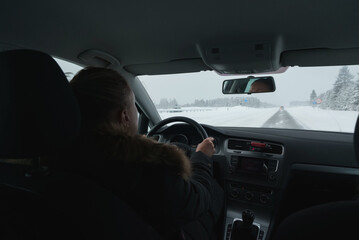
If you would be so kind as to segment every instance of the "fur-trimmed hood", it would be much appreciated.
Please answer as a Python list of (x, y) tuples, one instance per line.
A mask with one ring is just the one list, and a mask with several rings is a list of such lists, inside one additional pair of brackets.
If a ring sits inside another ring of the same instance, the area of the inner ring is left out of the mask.
[(140, 135), (132, 136), (133, 137), (118, 134), (114, 139), (114, 147), (113, 152), (114, 156), (120, 156), (122, 161), (130, 161), (135, 163), (137, 162), (139, 163), (144, 162), (150, 164), (158, 165), (162, 164), (167, 166), (175, 170), (181, 176), (187, 181), (191, 175), (191, 165), (190, 161), (183, 151), (176, 146), (157, 142), (153, 140)]
[[(188, 180), (191, 175), (191, 165), (190, 161), (183, 151), (176, 146), (157, 142), (153, 140), (140, 135), (130, 136), (120, 133), (93, 133), (82, 134), (78, 142), (72, 150), (71, 153), (72, 157), (85, 159), (86, 162), (81, 161), (83, 165), (82, 169), (86, 168), (86, 165), (90, 165), (101, 164), (101, 162), (120, 161), (123, 163), (133, 164), (137, 165), (143, 163), (157, 165), (164, 165), (176, 171), (183, 179)], [(72, 154), (76, 152), (75, 156)]]

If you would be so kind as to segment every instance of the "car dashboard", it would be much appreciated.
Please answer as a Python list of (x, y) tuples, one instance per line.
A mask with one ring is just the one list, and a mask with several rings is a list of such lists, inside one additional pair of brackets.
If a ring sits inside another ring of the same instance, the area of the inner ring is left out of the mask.
[[(353, 134), (347, 133), (324, 132), (282, 129), (215, 127), (207, 125), (202, 125), (208, 134), (215, 139), (216, 152), (213, 156), (214, 166), (214, 176), (224, 189), (226, 197), (226, 204), (224, 212), (223, 224), (219, 239), (231, 240), (231, 234), (234, 221), (242, 218), (242, 212), (247, 209), (251, 210), (255, 216), (254, 224), (259, 228), (257, 239), (270, 239), (279, 223), (287, 216), (296, 211), (313, 205), (332, 201), (357, 199), (359, 192), (359, 173), (358, 164), (355, 156), (353, 142)], [(186, 124), (175, 124), (168, 127), (162, 128), (158, 133), (159, 141), (171, 143), (182, 140), (191, 147), (193, 152), (202, 139), (194, 128)]]

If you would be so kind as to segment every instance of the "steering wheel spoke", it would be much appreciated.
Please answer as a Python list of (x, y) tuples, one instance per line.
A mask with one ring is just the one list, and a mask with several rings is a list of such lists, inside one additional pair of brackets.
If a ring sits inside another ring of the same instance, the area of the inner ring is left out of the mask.
[[(169, 123), (176, 122), (183, 122), (188, 124), (195, 128), (198, 133), (200, 134), (202, 141), (207, 138), (208, 138), (208, 135), (204, 128), (197, 122), (189, 118), (185, 117), (173, 117), (162, 120), (158, 123), (148, 132), (147, 137), (151, 137), (156, 134), (157, 134), (158, 130), (164, 126)], [(184, 150), (187, 155), (189, 156), (195, 152), (196, 148), (193, 148), (187, 144), (172, 143), (175, 145)], [(188, 146), (183, 146), (183, 145), (187, 145)]]

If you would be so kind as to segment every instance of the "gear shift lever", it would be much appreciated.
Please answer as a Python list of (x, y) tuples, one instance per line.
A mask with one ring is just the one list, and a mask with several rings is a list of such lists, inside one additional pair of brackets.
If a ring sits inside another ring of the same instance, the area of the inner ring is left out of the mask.
[(259, 229), (258, 226), (254, 225), (253, 224), (255, 217), (254, 212), (248, 209), (242, 212), (242, 220), (236, 220), (233, 225), (231, 236), (231, 240), (256, 240), (257, 238)]
[(251, 210), (247, 209), (242, 212), (242, 223), (243, 227), (247, 227), (250, 228), (253, 224), (255, 217), (254, 213)]

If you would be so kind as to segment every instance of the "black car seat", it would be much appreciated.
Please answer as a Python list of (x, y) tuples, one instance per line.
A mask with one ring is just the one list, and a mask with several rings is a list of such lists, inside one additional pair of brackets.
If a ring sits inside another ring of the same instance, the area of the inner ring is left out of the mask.
[(0, 216), (0, 239), (159, 239), (158, 235), (150, 226), (146, 224), (122, 201), (110, 192), (83, 176), (71, 173), (62, 172), (42, 165), (42, 159), (49, 155), (54, 154), (72, 143), (78, 134), (80, 127), (80, 118), (79, 109), (66, 77), (54, 59), (48, 55), (34, 50), (13, 50), (0, 53), (0, 160)]
[[(359, 221), (359, 202), (357, 199), (352, 201), (346, 201), (332, 202), (315, 206), (301, 210), (290, 215), (280, 224), (275, 234), (274, 239), (279, 240), (283, 240), (287, 239), (294, 240), (304, 239), (308, 240), (327, 239), (358, 239), (358, 233), (357, 228)], [(354, 145), (356, 156), (359, 162), (359, 118), (358, 116), (354, 134)]]

